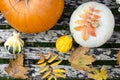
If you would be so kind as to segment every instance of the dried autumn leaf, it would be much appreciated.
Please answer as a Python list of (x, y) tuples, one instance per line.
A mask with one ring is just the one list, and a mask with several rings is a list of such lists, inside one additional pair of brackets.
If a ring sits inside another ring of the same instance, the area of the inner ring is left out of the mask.
[(57, 80), (58, 77), (65, 78), (64, 74), (65, 72), (65, 70), (64, 69), (56, 68), (55, 67), (59, 65), (62, 61), (63, 60), (59, 60), (55, 62), (54, 62), (58, 57), (60, 55), (56, 54), (54, 56), (52, 52), (51, 52), (46, 55), (41, 54), (39, 55), (40, 59), (36, 64), (37, 64), (40, 69), (40, 71), (39, 72), (43, 74), (42, 77), (42, 79), (48, 78), (48, 80), (52, 80), (54, 78), (56, 80)]
[(85, 54), (89, 51), (89, 48), (84, 47), (80, 47), (78, 48), (72, 52), (69, 58), (69, 62), (71, 63), (71, 66), (78, 70), (89, 70), (90, 69), (88, 65), (92, 64), (92, 62), (96, 61), (94, 60), (96, 59), (91, 56)]
[(106, 80), (108, 77), (106, 69), (104, 67), (103, 65), (100, 71), (94, 68), (93, 68), (91, 72), (93, 73), (88, 73), (89, 78), (96, 80)]
[(28, 69), (25, 67), (23, 67), (23, 54), (19, 54), (17, 55), (15, 60), (11, 59), (10, 58), (9, 64), (7, 68), (5, 70), (9, 75), (15, 78), (20, 78), (24, 79), (28, 77), (24, 74), (26, 74)]
[[(82, 38), (84, 41), (88, 40), (89, 36), (96, 37), (96, 32), (95, 28), (97, 28), (99, 24), (99, 20), (100, 16), (97, 14), (101, 11), (100, 10), (93, 8), (95, 7), (89, 6), (88, 9), (83, 10), (83, 13), (78, 16), (82, 19), (80, 19), (74, 22), (79, 25), (74, 28), (76, 31), (81, 31), (82, 33)], [(95, 25), (96, 24), (98, 25)]]

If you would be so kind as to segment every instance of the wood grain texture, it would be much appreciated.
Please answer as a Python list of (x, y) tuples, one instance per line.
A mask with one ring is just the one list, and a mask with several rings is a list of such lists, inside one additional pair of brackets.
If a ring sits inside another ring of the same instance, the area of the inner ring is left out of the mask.
[[(77, 7), (83, 3), (90, 1), (96, 1), (104, 4), (109, 7), (112, 11), (115, 17), (115, 30), (112, 36), (108, 42), (107, 40), (107, 44), (115, 44), (120, 45), (120, 15), (117, 10), (119, 6), (115, 2), (115, 0), (65, 0), (65, 7), (64, 12), (62, 16), (58, 22), (55, 26), (60, 26), (57, 28), (62, 27), (59, 29), (55, 28), (55, 29), (40, 33), (36, 34), (26, 34), (22, 33), (21, 36), (21, 38), (26, 42), (24, 43), (31, 42), (33, 45), (35, 42), (46, 43), (55, 43), (56, 39), (61, 36), (70, 33), (69, 30), (69, 23), (70, 17), (73, 12)], [(59, 52), (55, 49), (55, 45), (54, 47), (47, 47), (49, 46), (44, 47), (40, 47), (26, 46), (22, 52), (25, 56), (25, 66), (29, 67), (28, 75), (31, 77), (32, 75), (33, 79), (31, 80), (40, 80), (41, 75), (39, 75), (39, 68), (37, 68), (33, 61), (37, 60), (39, 59), (38, 54), (42, 54), (40, 53), (46, 54), (50, 51), (53, 51), (55, 55), (56, 54), (59, 54), (59, 58), (57, 59), (62, 59), (66, 61), (67, 62), (67, 60), (70, 54), (70, 52), (63, 54)], [(112, 62), (108, 65), (107, 63), (102, 63), (105, 64), (105, 68), (106, 68), (109, 75), (109, 78), (115, 79), (116, 78), (120, 78), (120, 67), (116, 64), (117, 58), (117, 53), (119, 49), (119, 48), (111, 48), (107, 47), (103, 48), (102, 47), (100, 48), (91, 48), (88, 54), (89, 54), (95, 57), (98, 62), (102, 61), (103, 62), (104, 62), (104, 60), (109, 63), (111, 60)], [(3, 46), (2, 44), (0, 47), (0, 60), (7, 60), (5, 63), (0, 61), (0, 75), (1, 77), (8, 76), (6, 72), (5, 73), (4, 68), (8, 66), (8, 59), (11, 58), (15, 57), (15, 55), (10, 54)], [(9, 28), (9, 29), (5, 27), (0, 28), (0, 42), (3, 43), (5, 42), (8, 37), (12, 36), (12, 32), (15, 31), (13, 28), (9, 27), (7, 22), (1, 13), (0, 14), (0, 26), (8, 26)], [(57, 66), (60, 68), (64, 68), (66, 71), (66, 78), (84, 78), (82, 79), (88, 78), (88, 77), (84, 71), (78, 71), (73, 68), (67, 63), (67, 65), (62, 65), (64, 64)], [(93, 65), (94, 67), (99, 68), (102, 66), (101, 63), (97, 63), (96, 65)], [(114, 46), (116, 47), (116, 45)], [(56, 29), (58, 30), (55, 30)], [(112, 65), (113, 64), (115, 65)]]
[[(49, 43), (54, 42), (55, 44), (56, 39), (63, 35), (70, 34), (70, 32), (66, 30), (48, 30), (50, 31), (43, 32), (36, 34), (27, 34), (21, 33), (21, 38), (26, 42), (49, 42), (47, 43), (51, 42)], [(5, 42), (11, 35), (12, 37), (12, 33), (16, 30), (12, 29), (1, 29), (0, 32), (0, 42)], [(106, 42), (109, 43), (120, 43), (120, 34), (119, 36), (120, 32), (115, 32), (114, 30), (112, 37)]]
[[(24, 56), (25, 54), (25, 59), (39, 59), (39, 56), (38, 55), (42, 53), (43, 54), (45, 55), (51, 51), (55, 54), (59, 54), (59, 58), (57, 59), (60, 59), (67, 60), (70, 55), (71, 52), (65, 53), (65, 54), (58, 52), (55, 48), (45, 47), (25, 47), (23, 51)], [(117, 53), (119, 49), (120, 48), (94, 48), (90, 49), (90, 50), (88, 54), (92, 55), (93, 56), (98, 60), (117, 60)], [(11, 54), (3, 47), (0, 47), (0, 58), (4, 59), (8, 59), (14, 57), (12, 56), (16, 56)]]
[[(89, 78), (86, 73), (87, 72), (81, 71), (83, 70), (78, 71), (73, 68), (69, 66), (61, 65), (60, 65), (55, 68), (61, 68), (65, 69), (66, 73), (66, 75), (65, 73), (66, 78), (72, 77), (73, 78), (85, 78), (83, 79), (88, 78)], [(120, 76), (120, 67), (118, 66), (106, 66), (104, 67), (108, 70), (107, 71), (109, 78), (114, 78), (112, 79), (117, 78)], [(35, 77), (33, 78), (39, 80), (40, 80), (41, 75), (39, 73), (40, 68), (37, 67), (37, 65), (34, 65), (30, 64), (32, 65), (27, 66), (29, 65), (24, 65), (28, 67), (29, 67), (29, 71), (27, 75)], [(6, 72), (3, 70), (9, 65), (7, 64), (0, 64), (0, 76), (8, 76)], [(100, 66), (96, 66), (97, 69), (100, 69), (102, 67)]]

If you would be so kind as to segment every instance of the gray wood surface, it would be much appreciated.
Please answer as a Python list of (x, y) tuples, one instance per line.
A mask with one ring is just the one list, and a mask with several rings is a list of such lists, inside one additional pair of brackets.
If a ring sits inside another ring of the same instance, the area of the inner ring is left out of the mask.
[[(71, 52), (65, 53), (65, 54), (58, 52), (55, 48), (45, 47), (25, 47), (24, 52), (23, 50), (23, 54), (25, 54), (25, 58), (28, 59), (39, 59), (39, 56), (38, 55), (42, 53), (43, 54), (45, 55), (51, 51), (54, 53), (52, 54), (59, 54), (59, 58), (57, 59), (60, 59), (67, 60)], [(119, 49), (120, 48), (93, 48), (87, 53), (93, 56), (98, 60), (117, 60), (117, 53)], [(0, 58), (4, 59), (8, 59), (14, 57), (12, 56), (16, 56), (11, 54), (3, 47), (0, 47)]]
[[(21, 34), (21, 38), (26, 42), (55, 42), (57, 38), (58, 38), (63, 35), (71, 33), (69, 31), (65, 30), (48, 30), (50, 31), (43, 32), (36, 34), (27, 34), (23, 33)], [(0, 32), (0, 42), (5, 42), (8, 38), (12, 36), (12, 33), (16, 30), (12, 29), (1, 29)], [(120, 34), (119, 36), (120, 32), (115, 31), (117, 32), (115, 32), (114, 30), (112, 37), (106, 42), (109, 43), (120, 43)]]
[[(103, 3), (111, 9), (115, 17), (116, 24), (116, 27), (120, 29), (120, 13), (117, 12), (117, 8), (120, 6), (115, 3), (115, 0), (65, 0), (65, 9), (63, 14), (61, 18), (56, 25), (61, 27), (64, 26), (69, 27), (69, 19), (74, 9), (78, 7), (81, 4), (90, 1), (95, 1)], [(27, 64), (25, 66), (29, 67), (28, 75), (34, 77), (34, 79), (40, 80), (39, 79), (41, 75), (37, 72), (39, 72), (39, 68), (37, 68), (35, 64), (28, 64), (30, 63), (29, 59), (33, 59), (34, 60), (39, 59), (38, 54), (45, 53), (43, 54), (47, 54), (49, 51), (53, 51), (55, 55), (56, 54), (59, 54), (59, 59), (67, 60), (70, 54), (70, 52), (63, 54), (59, 52), (55, 49), (55, 47), (52, 48), (48, 47), (36, 47), (26, 46), (23, 51), (24, 56), (25, 55), (26, 62)], [(22, 32), (21, 37), (26, 43), (29, 42), (43, 42), (54, 43), (58, 37), (59, 37), (66, 34), (71, 33), (67, 30), (48, 30), (50, 31), (43, 32), (36, 34), (27, 34), (23, 33)], [(89, 52), (89, 54), (94, 56), (97, 60), (117, 60), (117, 53), (119, 49), (120, 48), (91, 48)], [(66, 78), (72, 77), (75, 78), (84, 78), (84, 79), (88, 77), (84, 71), (78, 71), (71, 67), (72, 66), (66, 65), (60, 65), (57, 67), (62, 68), (64, 68), (66, 71)], [(114, 78), (112, 79), (119, 78), (120, 78), (120, 67), (117, 65), (105, 65), (105, 69), (106, 68), (109, 75), (109, 78)], [(0, 42), (5, 42), (8, 37), (12, 36), (12, 32), (15, 31), (15, 30), (11, 28), (9, 29), (1, 29), (0, 27)], [(15, 55), (10, 54), (3, 46), (0, 46), (0, 59), (6, 59), (6, 60), (13, 57)], [(116, 31), (114, 31), (113, 35), (107, 43), (111, 44), (113, 43), (120, 44), (120, 30)], [(1, 63), (0, 66), (0, 76), (8, 76), (6, 72), (5, 73), (4, 68), (8, 66), (8, 64), (5, 64)], [(1, 13), (0, 15), (0, 25), (8, 25), (8, 23), (5, 19)], [(95, 67), (99, 68), (103, 65), (97, 65)], [(113, 11), (116, 10), (115, 12)]]
[[(89, 77), (87, 76), (86, 72), (82, 71), (83, 70), (78, 71), (71, 67), (71, 66), (60, 65), (55, 68), (61, 68), (65, 69), (66, 73), (66, 75), (65, 73), (66, 78), (72, 77), (73, 78), (84, 78), (84, 79)], [(114, 78), (112, 79), (117, 78), (120, 76), (120, 67), (118, 66), (111, 66), (107, 65), (109, 66), (103, 66), (106, 68), (109, 78)], [(36, 77), (38, 80), (39, 80), (39, 79), (41, 76), (39, 73), (40, 68), (37, 67), (37, 65), (32, 65), (32, 63), (29, 67), (29, 72), (33, 72), (31, 73), (27, 73), (30, 75), (28, 76), (33, 76), (35, 80)], [(6, 72), (3, 70), (9, 65), (7, 64), (0, 64), (0, 74), (1, 72), (0, 76), (8, 76)], [(102, 67), (100, 66), (96, 66), (97, 69), (100, 69)]]

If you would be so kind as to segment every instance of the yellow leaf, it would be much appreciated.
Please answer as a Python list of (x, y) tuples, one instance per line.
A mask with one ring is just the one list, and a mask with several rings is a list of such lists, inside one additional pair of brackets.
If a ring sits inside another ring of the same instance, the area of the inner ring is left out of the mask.
[(53, 53), (51, 52), (49, 52), (45, 57), (45, 59), (49, 59)]
[[(58, 58), (58, 54), (55, 54), (55, 55), (51, 56), (52, 55), (52, 52), (49, 53), (47, 55), (40, 54), (39, 57), (40, 57), (40, 60), (37, 62), (38, 65), (37, 66), (38, 66), (38, 68), (40, 68), (40, 71), (39, 72), (42, 73), (42, 79), (47, 78), (47, 80), (52, 80), (54, 78), (54, 80), (57, 80), (58, 77), (64, 77), (63, 73), (65, 73), (65, 70), (63, 69), (56, 68), (54, 67), (55, 66), (59, 65), (62, 62), (62, 60), (58, 60), (59, 61), (53, 62), (55, 60)], [(52, 62), (52, 63), (51, 62)], [(55, 69), (54, 69), (55, 68)], [(55, 74), (55, 75), (54, 75)]]
[(60, 65), (59, 64), (63, 61), (61, 60), (58, 61), (50, 65), (51, 66), (53, 67), (54, 66)]
[(49, 66), (48, 66), (44, 67), (44, 68), (40, 70), (40, 73), (42, 73), (48, 70), (49, 70)]
[(48, 63), (50, 63), (55, 60), (58, 56), (58, 54), (54, 54), (56, 55), (52, 55), (54, 56), (52, 57), (48, 60)]
[(44, 62), (45, 60), (45, 58), (41, 58), (36, 64), (40, 64)]
[(48, 80), (52, 80), (52, 78), (54, 78), (53, 74), (52, 76), (51, 74), (48, 78)]
[(57, 80), (56, 76), (55, 78), (54, 76), (54, 80)]
[(103, 78), (105, 80), (108, 78), (107, 72), (105, 68), (103, 67), (105, 66), (102, 66), (101, 71), (101, 75)]
[(91, 73), (88, 73), (89, 78), (96, 80), (107, 80), (108, 77), (106, 69), (105, 69), (103, 65), (100, 71), (94, 68), (92, 69)]
[(38, 65), (38, 67), (43, 67), (47, 65), (47, 63), (45, 62), (43, 63)]
[(45, 73), (42, 77), (42, 79), (43, 79), (50, 75), (51, 71), (49, 71)]
[(58, 69), (53, 69), (53, 72), (58, 73), (65, 73), (65, 70), (57, 68)]
[(65, 78), (64, 74), (56, 73), (53, 74), (58, 77)]

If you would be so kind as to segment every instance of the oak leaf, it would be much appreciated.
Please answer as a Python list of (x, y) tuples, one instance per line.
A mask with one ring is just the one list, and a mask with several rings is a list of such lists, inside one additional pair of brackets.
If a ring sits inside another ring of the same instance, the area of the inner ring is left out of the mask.
[(71, 64), (71, 66), (78, 70), (83, 70), (87, 71), (91, 69), (90, 68), (89, 65), (93, 63), (92, 62), (96, 61), (94, 60), (96, 59), (91, 56), (86, 54), (89, 50), (89, 48), (84, 47), (80, 47), (78, 48), (72, 52), (69, 58), (70, 59), (68, 59)]
[(15, 78), (19, 78), (24, 79), (28, 77), (24, 74), (26, 74), (28, 69), (25, 67), (23, 67), (23, 60), (24, 62), (23, 58), (23, 54), (19, 54), (17, 55), (15, 60), (11, 59), (10, 58), (9, 64), (7, 68), (5, 68), (5, 70), (8, 74), (9, 75)]
[(90, 71), (93, 73), (88, 73), (89, 78), (91, 78), (95, 80), (106, 80), (108, 77), (106, 69), (104, 67), (103, 65), (100, 71), (94, 68)]

